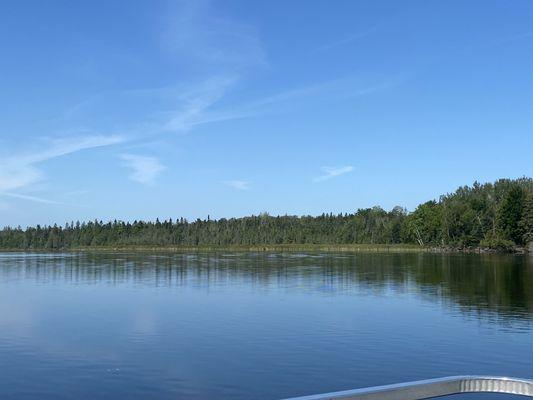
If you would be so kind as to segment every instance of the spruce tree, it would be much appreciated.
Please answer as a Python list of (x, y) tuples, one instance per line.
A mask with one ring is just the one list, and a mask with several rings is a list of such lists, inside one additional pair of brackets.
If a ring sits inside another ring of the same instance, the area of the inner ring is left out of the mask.
[(498, 224), (504, 239), (512, 240), (516, 244), (522, 243), (522, 228), (520, 222), (522, 220), (522, 216), (524, 204), (524, 198), (525, 196), (524, 191), (519, 185), (514, 185), (508, 192), (503, 201), (498, 213)]
[(527, 244), (533, 241), (533, 193), (529, 193), (524, 202), (523, 214), (520, 222), (520, 226), (522, 230), (523, 236), (523, 242)]

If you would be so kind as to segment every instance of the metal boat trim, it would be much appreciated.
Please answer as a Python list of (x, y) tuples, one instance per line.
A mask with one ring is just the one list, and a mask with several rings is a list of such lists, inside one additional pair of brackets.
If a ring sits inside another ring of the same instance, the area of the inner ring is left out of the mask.
[(506, 377), (484, 376), (453, 376), (447, 377), (379, 386), (313, 395), (292, 398), (284, 400), (401, 400), (419, 400), (456, 394), (485, 392), (486, 393), (499, 393), (519, 395), (533, 397), (533, 380)]

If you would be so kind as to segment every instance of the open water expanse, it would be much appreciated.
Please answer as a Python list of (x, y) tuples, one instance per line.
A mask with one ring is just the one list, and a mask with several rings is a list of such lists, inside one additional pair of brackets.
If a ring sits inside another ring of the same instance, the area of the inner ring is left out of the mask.
[[(245, 253), (167, 254), (121, 253), (88, 254), (0, 253), (0, 399), (271, 399), (460, 374), (489, 374), (533, 378), (533, 258), (528, 256), (413, 254), (349, 254)], [(480, 398), (504, 398), (492, 395)]]

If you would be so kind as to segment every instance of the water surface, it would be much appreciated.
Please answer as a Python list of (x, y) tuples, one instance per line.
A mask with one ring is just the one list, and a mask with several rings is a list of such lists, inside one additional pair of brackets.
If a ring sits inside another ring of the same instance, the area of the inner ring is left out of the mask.
[(523, 256), (408, 254), (286, 254), (260, 253), (163, 254), (84, 254), (0, 253), (0, 388), (3, 399), (271, 399), (458, 374), (491, 374), (533, 378), (533, 259)]

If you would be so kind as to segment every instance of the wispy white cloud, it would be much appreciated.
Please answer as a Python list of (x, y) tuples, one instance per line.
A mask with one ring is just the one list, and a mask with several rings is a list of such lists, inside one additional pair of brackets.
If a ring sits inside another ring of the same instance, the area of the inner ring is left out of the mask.
[[(153, 141), (153, 137), (166, 133), (184, 133), (206, 124), (254, 117), (264, 115), (289, 112), (314, 105), (353, 99), (366, 96), (392, 88), (404, 82), (407, 78), (398, 76), (385, 79), (381, 77), (347, 77), (279, 91), (276, 93), (232, 103), (228, 105), (225, 99), (241, 78), (238, 74), (223, 74), (215, 75), (186, 84), (163, 88), (131, 90), (103, 95), (98, 101), (97, 114), (101, 116), (114, 107), (104, 105), (120, 103), (127, 104), (127, 108), (131, 110), (128, 117), (136, 120), (125, 124), (124, 131), (128, 132), (127, 140), (132, 144)], [(121, 126), (120, 121), (116, 123)]]
[(189, 125), (190, 127), (206, 123), (247, 118), (270, 114), (291, 112), (308, 106), (358, 98), (389, 90), (405, 82), (406, 78), (401, 76), (388, 79), (378, 78), (360, 78), (348, 77), (286, 90), (260, 98), (253, 99), (243, 104), (235, 104), (229, 109), (223, 109), (211, 110), (206, 108), (199, 118)]
[(211, 112), (212, 106), (222, 99), (226, 92), (233, 84), (237, 78), (233, 77), (214, 77), (198, 84), (184, 93), (178, 95), (176, 101), (179, 105), (179, 107), (170, 111), (161, 113), (166, 119), (163, 124), (162, 129), (168, 131), (188, 131), (195, 126), (224, 119), (227, 117)]
[[(367, 95), (390, 88), (398, 83), (398, 79), (386, 80), (374, 77), (341, 79), (287, 90), (263, 97), (226, 104), (227, 95), (249, 75), (250, 70), (267, 67), (267, 63), (263, 46), (255, 29), (218, 12), (208, 0), (186, 0), (172, 3), (161, 24), (160, 48), (184, 70), (194, 71), (185, 83), (177, 83), (173, 86), (154, 88), (139, 88), (93, 96), (73, 107), (67, 115), (77, 115), (87, 113), (100, 118), (113, 110), (112, 120), (116, 121), (115, 125), (126, 127), (130, 140), (139, 142), (166, 132), (178, 133), (188, 132), (204, 124), (252, 117), (271, 113), (286, 112), (311, 104)], [(377, 29), (377, 25), (366, 30), (325, 46), (322, 50), (351, 42), (371, 34)], [(127, 115), (121, 115), (111, 104), (125, 104), (123, 109), (128, 110)]]
[(324, 181), (352, 172), (354, 169), (354, 167), (349, 165), (347, 166), (343, 166), (335, 167), (325, 166), (321, 167), (321, 171), (324, 173), (313, 180), (316, 182), (320, 182)]
[[(100, 121), (106, 119), (111, 120), (117, 126), (126, 127), (132, 140), (142, 140), (148, 137), (167, 132), (180, 133), (189, 131), (201, 125), (214, 122), (237, 119), (249, 114), (248, 110), (223, 109), (220, 104), (227, 94), (247, 76), (250, 71), (266, 67), (267, 63), (262, 43), (254, 28), (233, 19), (215, 9), (216, 4), (202, 0), (185, 0), (171, 3), (162, 20), (159, 48), (184, 71), (191, 71), (182, 81), (166, 87), (152, 88), (140, 88), (92, 95), (72, 107), (65, 113), (64, 118), (70, 118), (93, 121), (95, 117)], [(124, 115), (112, 105), (120, 102), (128, 113)]]
[(193, 1), (188, 0), (173, 3), (168, 13), (161, 37), (161, 48), (179, 61), (181, 66), (195, 71), (195, 78), (189, 80), (189, 87), (178, 89), (177, 96), (171, 99), (174, 107), (156, 112), (162, 119), (158, 128), (162, 131), (182, 132), (190, 130), (196, 126), (208, 123), (237, 118), (234, 112), (217, 111), (213, 109), (231, 89), (247, 75), (250, 70), (267, 67), (266, 58), (262, 43), (254, 28), (233, 19), (216, 11), (210, 1), (198, 0)]
[(117, 135), (85, 135), (81, 136), (46, 139), (41, 148), (37, 150), (16, 153), (0, 159), (0, 192), (10, 192), (14, 190), (25, 188), (43, 179), (43, 174), (38, 165), (49, 160), (84, 150), (116, 144), (122, 142), (123, 138)]
[[(127, 133), (127, 139), (131, 142), (154, 141), (153, 137), (166, 133), (185, 133), (200, 125), (235, 118), (236, 114), (233, 110), (229, 112), (220, 109), (222, 101), (235, 84), (241, 79), (238, 75), (220, 71), (215, 74), (197, 78), (192, 78), (185, 83), (164, 87), (156, 88), (134, 89), (104, 93), (94, 96), (77, 106), (78, 114), (74, 120), (78, 123), (88, 124), (92, 121), (110, 121)], [(114, 105), (121, 104), (123, 111), (116, 111)]]
[(75, 136), (57, 138), (48, 138), (48, 142), (52, 145), (40, 152), (31, 154), (25, 157), (19, 158), (33, 164), (80, 151), (82, 150), (108, 146), (117, 144), (124, 141), (124, 137), (117, 135), (108, 135), (95, 134), (91, 135)]
[(172, 9), (168, 10), (165, 26), (161, 39), (162, 48), (181, 60), (185, 60), (189, 66), (209, 74), (231, 71), (231, 73), (242, 73), (248, 69), (266, 65), (265, 55), (262, 44), (254, 28), (233, 19), (215, 10), (209, 1), (200, 0), (173, 2)]
[(157, 177), (166, 167), (160, 163), (158, 159), (154, 157), (145, 156), (130, 154), (123, 154), (119, 156), (124, 162), (125, 166), (132, 169), (133, 171), (130, 175), (130, 179), (140, 183), (148, 185), (153, 183)]
[(13, 198), (30, 201), (40, 203), (53, 205), (74, 206), (79, 206), (79, 204), (66, 203), (64, 202), (56, 201), (40, 197), (22, 194), (17, 193), (5, 192), (0, 192), (0, 196), (10, 197)]
[(264, 109), (270, 106), (280, 104), (293, 103), (298, 100), (304, 100), (309, 101), (310, 99), (317, 98), (322, 101), (327, 100), (333, 97), (338, 99), (339, 97), (343, 98), (353, 96), (357, 96), (370, 93), (376, 90), (376, 85), (369, 85), (353, 78), (347, 78), (345, 79), (338, 79), (279, 92), (275, 94), (252, 102), (249, 108), (256, 109)]
[(226, 186), (239, 190), (248, 190), (250, 187), (251, 183), (247, 181), (241, 180), (230, 180), (226, 181), (221, 182)]
[[(262, 43), (254, 27), (232, 18), (219, 10), (217, 3), (204, 0), (182, 0), (169, 3), (158, 24), (158, 50), (164, 58), (176, 65), (180, 71), (177, 80), (167, 86), (126, 89), (90, 95), (67, 110), (62, 117), (62, 121), (75, 120), (79, 125), (96, 124), (112, 124), (127, 130), (129, 139), (140, 141), (165, 132), (186, 132), (197, 126), (208, 123), (236, 118), (236, 113), (215, 109), (228, 92), (243, 80), (250, 72), (267, 66), (266, 58)], [(122, 106), (117, 110), (116, 103)]]

